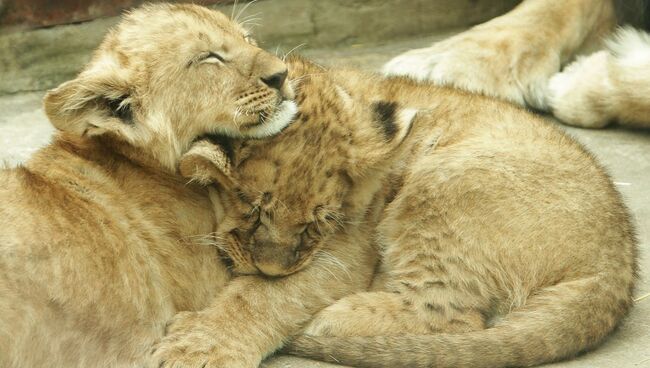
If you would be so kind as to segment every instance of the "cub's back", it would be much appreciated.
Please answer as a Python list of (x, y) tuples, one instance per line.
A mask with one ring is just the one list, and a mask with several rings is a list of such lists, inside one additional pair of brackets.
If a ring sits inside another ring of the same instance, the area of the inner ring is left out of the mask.
[[(552, 123), (526, 111), (492, 99), (450, 92), (438, 100), (444, 107), (425, 112), (417, 126), (425, 143), (435, 142), (435, 148), (423, 143), (422, 155), (415, 161), (406, 190), (412, 193), (424, 193), (428, 187), (434, 198), (431, 203), (452, 218), (457, 227), (472, 233), (489, 252), (496, 254), (500, 265), (512, 275), (529, 275), (530, 288), (544, 287), (556, 281), (553, 274), (568, 279), (633, 268), (636, 251), (633, 225), (621, 198), (605, 170), (585, 148)], [(513, 280), (511, 284), (521, 283), (522, 279)]]

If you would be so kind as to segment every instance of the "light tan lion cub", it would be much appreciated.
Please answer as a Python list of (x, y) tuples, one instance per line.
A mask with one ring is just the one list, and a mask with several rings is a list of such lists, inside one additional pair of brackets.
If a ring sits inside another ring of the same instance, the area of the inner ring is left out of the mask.
[(195, 139), (208, 133), (260, 137), (278, 132), (290, 122), (295, 109), (292, 90), (285, 81), (287, 68), (282, 61), (256, 47), (243, 29), (223, 14), (196, 6), (158, 4), (132, 11), (109, 33), (84, 71), (76, 78), (47, 93), (44, 110), (60, 133), (22, 167), (0, 170), (0, 368), (142, 367), (148, 362), (151, 346), (164, 335), (165, 325), (179, 311), (204, 309), (231, 278), (215, 249), (202, 243), (202, 238), (212, 232), (215, 221), (206, 190), (176, 175), (177, 161)]
[[(363, 237), (375, 241), (381, 263), (370, 290), (347, 296), (318, 313), (302, 335), (287, 347), (291, 353), (359, 367), (488, 367), (529, 366), (566, 358), (596, 347), (616, 327), (631, 306), (636, 266), (636, 243), (627, 211), (604, 170), (580, 145), (549, 124), (507, 103), (402, 79), (382, 79), (352, 71), (323, 70), (302, 60), (289, 61), (290, 77), (302, 79), (297, 97), (299, 111), (295, 123), (277, 136), (261, 141), (241, 140), (198, 143), (181, 162), (182, 172), (202, 182), (216, 182), (210, 194), (217, 214), (216, 244), (232, 259), (234, 271), (245, 274), (289, 275), (239, 292), (232, 305), (258, 321), (259, 334), (276, 338), (292, 331), (267, 321), (293, 313), (302, 322), (305, 309), (324, 288), (369, 279), (374, 274), (367, 264), (359, 268), (351, 264), (351, 256), (369, 248)], [(262, 302), (261, 308), (241, 300)], [(274, 295), (289, 299), (281, 303)]]

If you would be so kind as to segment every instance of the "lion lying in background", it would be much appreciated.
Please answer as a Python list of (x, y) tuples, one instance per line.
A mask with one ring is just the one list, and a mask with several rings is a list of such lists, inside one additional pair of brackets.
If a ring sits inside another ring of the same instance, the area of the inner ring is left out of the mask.
[(516, 104), (550, 112), (567, 124), (589, 128), (601, 128), (614, 121), (624, 125), (650, 127), (650, 63), (650, 36), (645, 32), (627, 27), (615, 31), (616, 19), (613, 0), (525, 0), (516, 8), (508, 13), (427, 48), (412, 50), (396, 57), (385, 65), (383, 70), (386, 75), (407, 75), (415, 78), (500, 98)]

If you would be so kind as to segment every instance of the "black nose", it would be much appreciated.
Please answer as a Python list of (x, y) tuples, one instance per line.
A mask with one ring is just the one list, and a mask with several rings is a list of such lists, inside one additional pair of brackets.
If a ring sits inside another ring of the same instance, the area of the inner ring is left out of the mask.
[(284, 71), (277, 73), (265, 78), (261, 78), (262, 81), (267, 85), (272, 88), (279, 90), (281, 89), (287, 77), (288, 73), (286, 69)]

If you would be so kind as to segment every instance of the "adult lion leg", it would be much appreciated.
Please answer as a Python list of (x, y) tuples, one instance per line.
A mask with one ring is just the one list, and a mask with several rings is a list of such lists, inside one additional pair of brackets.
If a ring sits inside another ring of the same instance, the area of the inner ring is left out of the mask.
[(579, 59), (551, 78), (549, 82), (548, 95), (549, 107), (557, 118), (568, 124), (588, 128), (601, 128), (614, 121), (624, 125), (650, 127), (650, 102), (647, 97), (650, 92), (650, 34), (630, 28), (620, 29), (608, 42), (606, 50)]
[(384, 72), (389, 75), (405, 75), (499, 98), (521, 105), (527, 105), (546, 111), (545, 91), (549, 77), (556, 73), (582, 49), (593, 49), (593, 44), (610, 31), (616, 23), (612, 0), (569, 0), (565, 1), (543, 0), (526, 0), (512, 11), (460, 34), (426, 48), (410, 51), (396, 57), (384, 66)]

